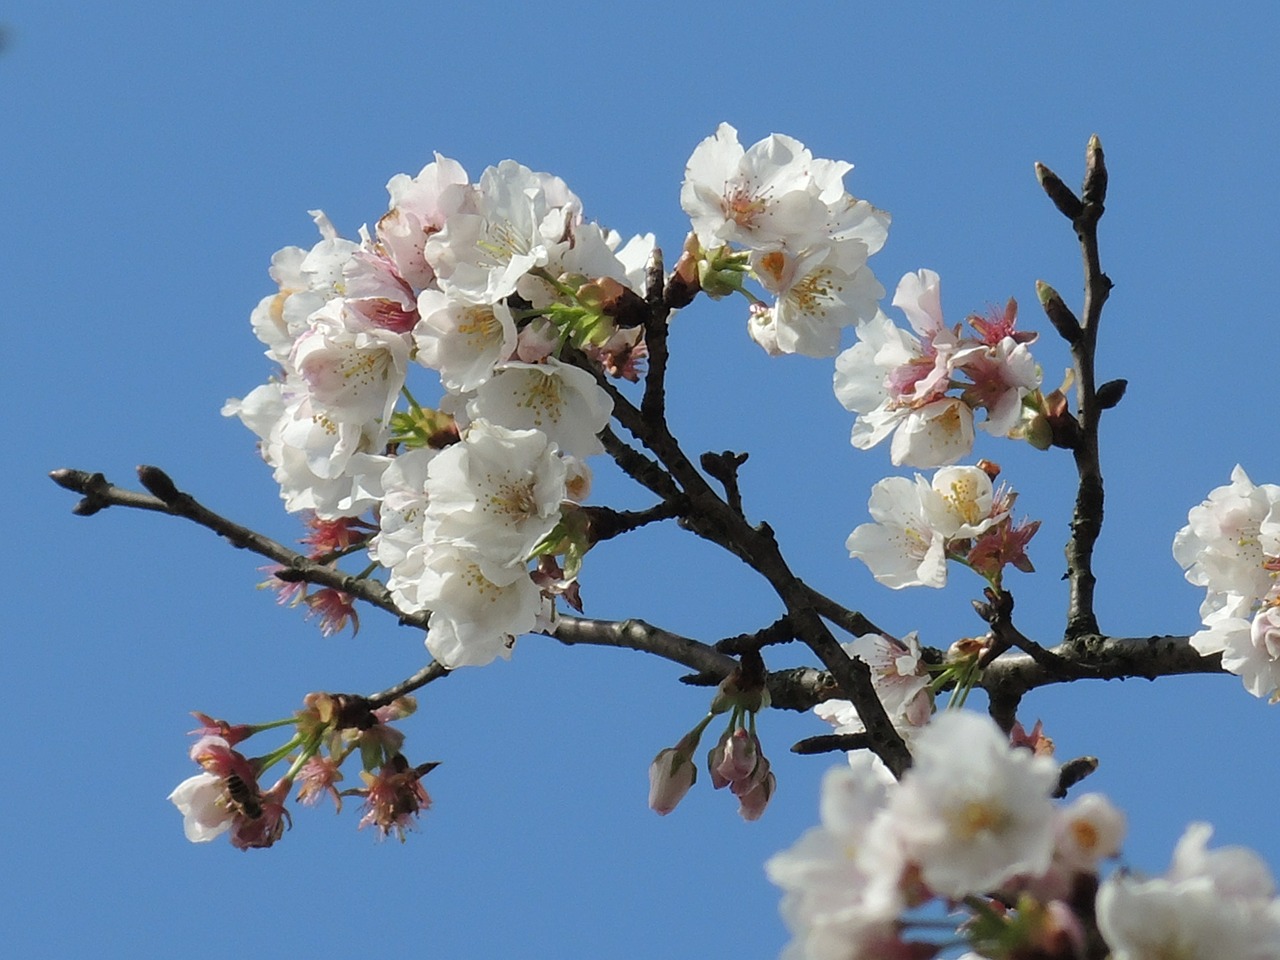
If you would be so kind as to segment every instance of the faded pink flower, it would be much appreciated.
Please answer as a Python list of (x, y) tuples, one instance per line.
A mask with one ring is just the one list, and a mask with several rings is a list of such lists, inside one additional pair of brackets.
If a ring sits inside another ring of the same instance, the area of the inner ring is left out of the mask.
[(306, 597), (305, 602), (309, 608), (308, 617), (320, 615), (320, 629), (323, 636), (331, 636), (342, 630), (350, 619), (354, 636), (359, 631), (359, 618), (354, 606), (354, 600), (352, 596), (336, 589), (326, 587)]
[(333, 784), (343, 779), (339, 764), (331, 757), (316, 755), (309, 759), (299, 772), (298, 778), (300, 787), (296, 800), (306, 805), (315, 806), (325, 794), (332, 797), (337, 812), (341, 811), (342, 801), (341, 794)]
[(377, 775), (362, 770), (361, 776), (367, 786), (355, 792), (365, 796), (364, 815), (359, 824), (360, 829), (370, 825), (377, 827), (380, 840), (394, 832), (403, 843), (408, 829), (414, 829), (417, 815), (430, 807), (431, 800), (420, 779), (438, 764), (432, 763), (411, 767), (402, 755), (397, 755), (391, 762), (383, 766)]

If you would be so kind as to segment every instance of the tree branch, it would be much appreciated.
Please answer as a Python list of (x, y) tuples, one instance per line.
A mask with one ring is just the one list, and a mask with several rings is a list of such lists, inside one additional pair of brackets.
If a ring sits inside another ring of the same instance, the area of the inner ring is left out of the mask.
[(236, 523), (210, 510), (189, 494), (180, 491), (169, 477), (159, 468), (145, 465), (138, 468), (139, 477), (152, 492), (153, 496), (111, 485), (102, 474), (64, 468), (52, 471), (50, 476), (59, 486), (83, 494), (84, 498), (72, 509), (75, 514), (87, 516), (111, 506), (121, 506), (158, 512), (187, 519), (217, 533), (233, 545), (272, 560), (286, 568), (282, 579), (288, 582), (300, 581), (336, 589), (395, 615), (401, 624), (425, 630), (429, 613), (406, 614), (397, 607), (385, 585), (376, 580), (354, 577), (334, 567), (317, 562), (251, 529)]
[(1104, 493), (1098, 441), (1099, 418), (1102, 410), (1115, 402), (1099, 402), (1095, 376), (1097, 334), (1103, 308), (1113, 284), (1101, 268), (1096, 226), (1104, 211), (1108, 176), (1100, 143), (1096, 135), (1091, 137), (1086, 152), (1086, 170), (1081, 200), (1077, 198), (1058, 177), (1041, 164), (1037, 164), (1037, 177), (1056, 206), (1071, 220), (1081, 246), (1084, 274), (1084, 310), (1076, 332), (1071, 331), (1065, 318), (1050, 313), (1050, 318), (1070, 345), (1077, 382), (1079, 435), (1072, 447), (1079, 483), (1071, 525), (1072, 534), (1066, 546), (1067, 573), (1070, 587), (1066, 637), (1073, 640), (1100, 633), (1094, 609), (1096, 579), (1092, 569), (1092, 552), (1101, 531), (1104, 513)]

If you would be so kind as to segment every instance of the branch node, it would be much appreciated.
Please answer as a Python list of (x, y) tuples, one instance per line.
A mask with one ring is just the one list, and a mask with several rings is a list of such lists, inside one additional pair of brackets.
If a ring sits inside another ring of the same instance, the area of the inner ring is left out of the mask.
[(700, 458), (701, 466), (707, 474), (721, 483), (725, 490), (728, 504), (732, 510), (740, 516), (744, 516), (741, 496), (738, 483), (738, 470), (748, 459), (749, 453), (735, 453), (731, 451), (724, 451), (720, 453), (705, 452)]

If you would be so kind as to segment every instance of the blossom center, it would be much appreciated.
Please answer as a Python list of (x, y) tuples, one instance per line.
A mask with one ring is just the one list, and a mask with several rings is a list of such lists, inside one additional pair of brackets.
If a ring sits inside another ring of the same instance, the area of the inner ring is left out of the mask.
[(1007, 812), (999, 805), (986, 800), (970, 800), (963, 804), (950, 818), (953, 830), (957, 836), (966, 841), (974, 840), (981, 833), (993, 834), (998, 832), (1008, 823), (1009, 817)]

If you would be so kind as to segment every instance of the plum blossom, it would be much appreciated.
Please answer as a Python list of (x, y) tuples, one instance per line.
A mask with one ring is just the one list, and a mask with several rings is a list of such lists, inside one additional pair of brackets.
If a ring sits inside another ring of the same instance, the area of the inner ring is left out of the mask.
[[(877, 634), (867, 634), (841, 646), (846, 654), (860, 659), (870, 667), (872, 684), (890, 719), (903, 736), (911, 738), (929, 721), (933, 711), (933, 699), (929, 689), (930, 675), (923, 659), (917, 634), (913, 631), (900, 640)], [(865, 727), (853, 704), (847, 700), (831, 699), (814, 706), (815, 715), (833, 725), (837, 734), (852, 734), (865, 732)], [(849, 752), (851, 758), (858, 754)]]
[(817, 159), (798, 140), (775, 133), (744, 150), (733, 127), (723, 122), (714, 134), (701, 142), (690, 155), (681, 192), (681, 206), (690, 217), (701, 246), (710, 249), (726, 244), (738, 244), (755, 250), (785, 247), (798, 251), (818, 240), (858, 238), (866, 244), (868, 253), (875, 253), (884, 243), (889, 216), (846, 194), (842, 179), (853, 167), (845, 162)]
[(753, 253), (751, 260), (754, 271), (768, 291), (776, 296), (773, 308), (752, 311), (750, 328), (754, 339), (761, 343), (760, 329), (771, 328), (772, 350), (768, 343), (761, 342), (770, 352), (795, 353), (816, 357), (835, 356), (839, 349), (842, 329), (874, 316), (884, 290), (866, 265), (867, 247), (857, 240), (811, 246), (797, 255), (781, 249)]
[(492, 578), (494, 568), (523, 567), (536, 545), (553, 530), (561, 515), (561, 505), (566, 496), (566, 464), (547, 435), (537, 430), (512, 430), (478, 419), (464, 432), (463, 441), (440, 452), (429, 463), (425, 488), (427, 499), (425, 522), (432, 537), (464, 545), (487, 562), (482, 564)]
[(424, 548), (424, 560), (414, 597), (416, 603), (409, 611), (431, 609), (426, 645), (434, 657), (448, 668), (485, 665), (497, 658), (509, 658), (516, 636), (534, 630), (543, 614), (543, 601), (539, 590), (523, 566), (495, 568), (464, 547), (439, 543)]
[(494, 303), (514, 293), (522, 278), (533, 269), (543, 267), (566, 245), (571, 227), (581, 220), (581, 203), (558, 177), (534, 172), (510, 159), (484, 171), (477, 185), (471, 188), (468, 208), (449, 215), (441, 229), (427, 238), (423, 255), (435, 272), (440, 287), (448, 293), (458, 291), (478, 302)]
[(1215, 616), (1242, 616), (1251, 613), (1260, 600), (1275, 587), (1278, 573), (1274, 559), (1280, 556), (1280, 530), (1276, 527), (1280, 512), (1280, 487), (1272, 484), (1255, 485), (1238, 464), (1232, 471), (1230, 484), (1215, 488), (1204, 502), (1189, 512), (1188, 523), (1175, 536), (1173, 551), (1189, 582), (1206, 588), (1208, 594), (1200, 612), (1207, 622)]
[(565, 453), (584, 458), (604, 451), (598, 435), (608, 423), (612, 412), (612, 401), (588, 372), (553, 359), (539, 364), (513, 362), (502, 364), (466, 404), (466, 413), (473, 419), (485, 419), (510, 428), (540, 430)]
[(271, 846), (282, 836), (289, 818), (282, 803), (292, 783), (284, 778), (268, 791), (259, 789), (257, 765), (237, 751), (220, 735), (203, 735), (193, 744), (190, 751), (191, 757), (204, 771), (184, 781), (168, 796), (184, 817), (184, 831), (188, 840), (199, 843), (208, 842), (227, 832), (234, 847), (245, 849)]
[(426, 241), (443, 228), (449, 217), (468, 210), (471, 198), (468, 175), (458, 162), (435, 153), (435, 160), (413, 177), (399, 173), (386, 184), (391, 203), (390, 209), (377, 223), (378, 243), (393, 263), (398, 274), (416, 291), (423, 291), (434, 282), (435, 272), (424, 256)]
[(418, 362), (439, 371), (442, 382), (448, 389), (461, 392), (474, 390), (491, 376), (496, 365), (511, 358), (516, 349), (517, 331), (510, 310), (504, 303), (473, 302), (461, 293), (449, 296), (436, 289), (422, 291), (418, 303), (422, 318), (414, 332)]

